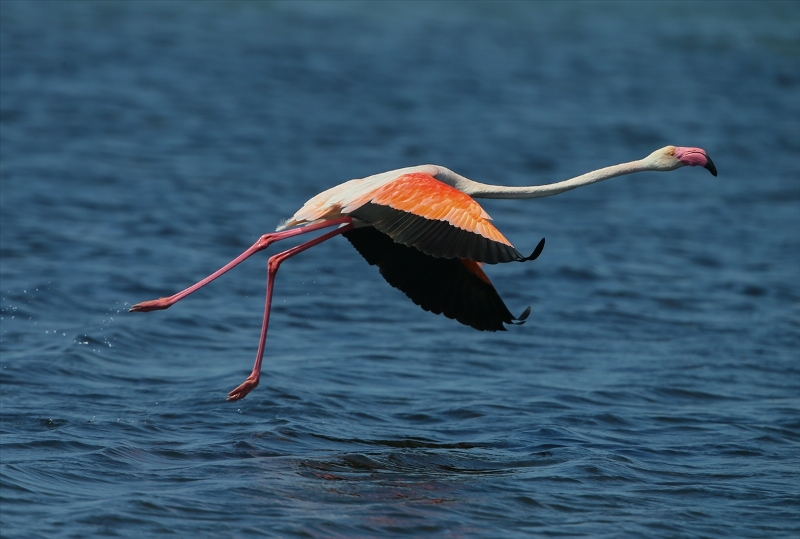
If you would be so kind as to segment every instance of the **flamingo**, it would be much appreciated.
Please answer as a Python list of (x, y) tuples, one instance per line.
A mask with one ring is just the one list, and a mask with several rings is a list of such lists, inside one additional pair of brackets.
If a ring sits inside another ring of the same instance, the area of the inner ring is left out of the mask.
[(717, 176), (716, 168), (706, 152), (701, 148), (666, 146), (641, 159), (604, 168), (553, 184), (519, 187), (489, 185), (470, 180), (442, 166), (424, 165), (399, 169), (345, 182), (311, 198), (291, 217), (278, 226), (276, 232), (264, 234), (246, 251), (211, 275), (175, 295), (135, 304), (130, 312), (144, 312), (165, 309), (224, 274), (254, 254), (268, 248), (274, 242), (332, 227), (336, 228), (269, 258), (266, 299), (259, 344), (253, 369), (248, 378), (226, 396), (231, 401), (242, 399), (259, 384), (276, 274), (285, 260), (338, 235), (344, 235), (370, 265), (376, 265), (389, 284), (403, 292), (424, 310), (443, 315), (479, 330), (492, 331), (505, 330), (504, 324), (522, 324), (530, 313), (530, 306), (516, 318), (511, 314), (482, 268), (483, 263), (523, 262), (537, 259), (544, 246), (543, 238), (529, 257), (524, 256), (492, 225), (490, 217), (475, 200), (479, 198), (512, 199), (547, 197), (614, 177), (645, 171), (670, 171), (686, 166), (702, 166)]

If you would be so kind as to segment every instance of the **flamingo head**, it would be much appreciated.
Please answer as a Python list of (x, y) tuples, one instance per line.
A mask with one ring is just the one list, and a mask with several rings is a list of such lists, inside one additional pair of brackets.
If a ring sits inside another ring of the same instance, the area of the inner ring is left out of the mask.
[(667, 146), (656, 151), (649, 155), (646, 159), (653, 167), (654, 170), (660, 170), (667, 171), (676, 169), (685, 166), (701, 166), (710, 171), (713, 176), (717, 176), (717, 170), (712, 160), (703, 149), (692, 147), (683, 147)]

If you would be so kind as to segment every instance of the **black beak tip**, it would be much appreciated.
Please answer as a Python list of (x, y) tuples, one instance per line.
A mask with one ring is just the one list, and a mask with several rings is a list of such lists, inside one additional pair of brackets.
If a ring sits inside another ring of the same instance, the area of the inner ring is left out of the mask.
[(707, 162), (705, 166), (703, 167), (710, 171), (712, 175), (716, 177), (718, 174), (717, 175), (717, 170), (712, 160), (706, 155)]

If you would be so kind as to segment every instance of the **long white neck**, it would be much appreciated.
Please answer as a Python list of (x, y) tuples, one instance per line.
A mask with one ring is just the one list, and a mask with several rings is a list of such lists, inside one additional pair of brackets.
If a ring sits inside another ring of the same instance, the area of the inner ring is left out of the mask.
[(551, 184), (534, 186), (512, 187), (485, 184), (468, 179), (442, 167), (438, 167), (441, 172), (435, 176), (440, 180), (453, 186), (474, 198), (514, 199), (535, 198), (555, 195), (576, 188), (619, 176), (638, 172), (669, 169), (657, 163), (653, 163), (651, 159), (644, 159), (607, 167), (584, 174), (571, 179)]

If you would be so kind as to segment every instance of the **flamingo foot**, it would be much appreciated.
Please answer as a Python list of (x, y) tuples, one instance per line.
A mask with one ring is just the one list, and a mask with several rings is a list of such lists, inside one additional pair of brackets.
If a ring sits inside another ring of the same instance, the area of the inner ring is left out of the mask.
[(248, 377), (243, 383), (229, 393), (227, 397), (227, 401), (234, 401), (242, 399), (251, 391), (257, 387), (259, 383), (259, 379), (257, 376), (256, 378)]
[(157, 310), (161, 310), (166, 309), (172, 305), (168, 298), (159, 298), (159, 299), (142, 302), (135, 305), (130, 308), (129, 312), (147, 312)]

